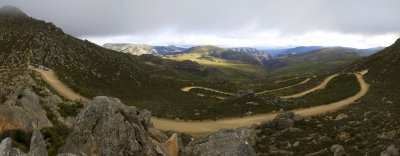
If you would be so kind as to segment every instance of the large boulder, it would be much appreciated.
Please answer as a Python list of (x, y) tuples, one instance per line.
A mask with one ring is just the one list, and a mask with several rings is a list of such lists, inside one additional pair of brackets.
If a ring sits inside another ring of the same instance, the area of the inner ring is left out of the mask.
[(254, 142), (253, 137), (253, 129), (248, 127), (241, 127), (241, 128), (225, 130), (221, 130), (214, 134), (199, 138), (190, 142), (184, 149), (182, 155), (187, 156), (244, 156), (242, 155), (251, 156), (255, 156), (256, 154), (252, 146), (253, 142)]
[(388, 146), (386, 150), (380, 153), (382, 154), (379, 155), (384, 156), (400, 156), (399, 148), (397, 148), (393, 145), (389, 145), (391, 146)]
[(16, 129), (21, 130), (27, 132), (31, 132), (35, 129), (39, 129), (52, 126), (52, 124), (46, 115), (46, 111), (42, 108), (40, 97), (29, 89), (29, 87), (25, 84), (21, 84), (7, 97), (9, 97), (7, 101), (0, 105), (0, 122), (1, 124), (0, 133), (7, 130), (12, 130)]
[(261, 128), (274, 128), (280, 130), (284, 130), (293, 127), (295, 121), (298, 121), (303, 119), (304, 118), (292, 112), (279, 112), (279, 113), (273, 120), (262, 122), (260, 125)]
[(150, 120), (151, 115), (149, 111), (143, 110), (138, 110), (136, 107), (123, 105), (120, 100), (114, 98), (102, 97), (96, 97), (89, 105), (78, 114), (76, 121), (70, 133), (67, 137), (64, 145), (59, 150), (60, 153), (69, 153), (79, 155), (96, 155), (100, 156), (119, 155), (124, 155), (128, 156), (133, 155), (157, 155), (160, 148), (153, 144), (150, 139), (148, 132), (149, 126), (151, 125)]

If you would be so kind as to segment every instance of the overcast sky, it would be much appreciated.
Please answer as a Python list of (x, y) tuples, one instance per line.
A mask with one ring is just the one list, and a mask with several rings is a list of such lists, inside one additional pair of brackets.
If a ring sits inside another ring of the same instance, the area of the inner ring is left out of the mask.
[(400, 0), (0, 0), (0, 5), (14, 5), (32, 17), (52, 22), (63, 29), (67, 33), (83, 39), (87, 39), (101, 45), (108, 42), (119, 42), (140, 43), (158, 45), (167, 45), (171, 44), (186, 45), (209, 44), (213, 45), (237, 47), (241, 46), (264, 47), (278, 47), (302, 45), (343, 46), (362, 48), (381, 46), (387, 46), (394, 42), (400, 35)]

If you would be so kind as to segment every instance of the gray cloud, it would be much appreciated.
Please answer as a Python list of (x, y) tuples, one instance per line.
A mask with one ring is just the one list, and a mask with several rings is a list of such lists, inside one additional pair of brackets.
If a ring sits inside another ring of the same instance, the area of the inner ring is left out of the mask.
[(231, 36), (253, 32), (274, 30), (286, 34), (301, 34), (314, 31), (331, 31), (335, 32), (368, 35), (374, 35), (400, 32), (400, 19), (396, 16), (400, 14), (400, 0), (394, 0), (278, 0), (0, 0), (0, 5), (14, 5), (33, 17), (53, 22), (67, 32), (77, 37), (88, 36), (145, 35), (166, 32), (189, 34), (214, 34), (224, 36)]

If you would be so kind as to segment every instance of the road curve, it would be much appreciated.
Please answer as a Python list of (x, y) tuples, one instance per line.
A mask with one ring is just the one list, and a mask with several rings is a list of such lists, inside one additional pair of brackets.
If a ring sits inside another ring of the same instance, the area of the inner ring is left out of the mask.
[(313, 92), (317, 90), (324, 89), (330, 81), (334, 78), (338, 76), (338, 74), (333, 74), (335, 75), (328, 76), (328, 77), (324, 79), (324, 81), (315, 87), (310, 89), (293, 95), (286, 96), (282, 96), (279, 98), (285, 99), (294, 98), (298, 98), (303, 96), (309, 93)]
[[(166, 130), (173, 130), (194, 135), (199, 135), (214, 132), (220, 129), (225, 128), (233, 128), (255, 124), (272, 119), (277, 115), (276, 111), (271, 113), (267, 113), (244, 117), (227, 118), (216, 120), (194, 121), (189, 121), (175, 120), (152, 117), (151, 120), (157, 129)], [(359, 92), (353, 96), (340, 101), (328, 104), (308, 108), (296, 109), (291, 111), (297, 114), (305, 116), (310, 116), (328, 113), (333, 112), (346, 106), (354, 102), (363, 96), (367, 93), (369, 89), (369, 85), (365, 81), (362, 76), (367, 72), (365, 71), (359, 73), (355, 73), (356, 76), (361, 88)], [(72, 100), (79, 99), (89, 100), (78, 94), (68, 87), (63, 83), (57, 79), (56, 74), (52, 70), (48, 71), (44, 71), (40, 69), (35, 69), (35, 71), (39, 72), (42, 78), (61, 95), (68, 99)]]
[[(188, 92), (192, 89), (196, 89), (194, 88), (201, 89), (202, 89), (215, 92), (218, 93), (230, 95), (234, 95), (234, 93), (228, 92), (217, 90), (210, 88), (198, 86), (192, 86), (188, 87), (185, 87), (180, 90), (184, 92)], [(257, 93), (255, 93), (259, 95), (260, 94), (265, 94), (265, 93), (274, 91), (281, 90), (289, 88), (303, 84), (308, 82), (312, 78), (308, 78), (303, 81), (297, 84), (292, 85), (280, 88), (268, 90), (262, 91)], [(212, 97), (214, 97), (222, 99), (225, 99), (220, 97), (215, 96)], [(196, 94), (200, 96), (204, 96), (204, 94)]]

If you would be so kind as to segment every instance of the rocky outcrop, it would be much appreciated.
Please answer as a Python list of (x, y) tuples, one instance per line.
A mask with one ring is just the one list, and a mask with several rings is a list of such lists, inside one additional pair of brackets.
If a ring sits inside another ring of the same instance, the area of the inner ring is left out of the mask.
[(282, 112), (278, 114), (273, 120), (264, 122), (259, 125), (263, 128), (275, 128), (279, 130), (282, 130), (293, 127), (295, 121), (298, 121), (303, 119), (304, 118), (300, 116), (295, 114), (292, 112)]
[(2, 141), (0, 145), (0, 156), (47, 156), (48, 154), (47, 152), (45, 143), (41, 134), (38, 130), (35, 130), (32, 135), (31, 143), (29, 153), (22, 153), (19, 149), (15, 148), (12, 147), (12, 140), (11, 138), (7, 138)]
[(156, 155), (160, 153), (160, 149), (151, 142), (148, 132), (150, 124), (150, 112), (143, 110), (139, 111), (136, 107), (123, 105), (119, 99), (104, 97), (96, 97), (87, 107), (80, 112), (72, 129), (65, 142), (65, 145), (60, 148), (60, 153), (70, 153), (78, 155), (97, 155), (101, 156), (118, 155)]
[(386, 150), (380, 153), (382, 154), (379, 155), (384, 156), (400, 156), (399, 149), (400, 148), (397, 148), (393, 145), (389, 145), (391, 146), (388, 146)]
[(13, 149), (12, 148), (12, 140), (11, 138), (7, 138), (3, 140), (0, 145), (0, 156), (6, 156), (11, 155)]
[(335, 156), (342, 156), (346, 154), (345, 150), (342, 145), (332, 145), (330, 149), (332, 153), (333, 151), (334, 155)]
[(26, 132), (30, 132), (37, 128), (40, 129), (46, 127), (51, 127), (52, 124), (46, 115), (46, 111), (42, 108), (40, 97), (36, 94), (30, 90), (27, 84), (21, 83), (23, 84), (18, 85), (14, 91), (10, 94), (8, 100), (3, 103), (0, 107), (0, 122), (2, 126), (0, 129), (0, 131), (18, 129)]
[(252, 146), (253, 142), (253, 129), (248, 127), (241, 127), (241, 128), (226, 130), (221, 130), (217, 133), (202, 137), (190, 142), (184, 149), (182, 155), (187, 156), (199, 155), (200, 156), (242, 156), (244, 155), (249, 156), (256, 155), (254, 150)]
[(47, 152), (45, 142), (44, 142), (42, 134), (37, 130), (35, 130), (32, 135), (30, 148), (29, 155), (36, 156), (47, 156)]

